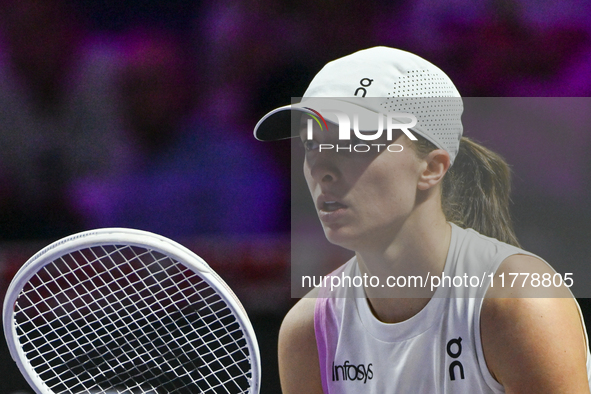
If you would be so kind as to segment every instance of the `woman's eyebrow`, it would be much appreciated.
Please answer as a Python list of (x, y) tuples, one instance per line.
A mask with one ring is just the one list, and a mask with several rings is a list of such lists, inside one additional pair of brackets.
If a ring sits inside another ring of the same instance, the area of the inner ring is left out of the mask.
[(304, 127), (300, 127), (299, 138), (302, 140), (306, 140), (307, 129)]

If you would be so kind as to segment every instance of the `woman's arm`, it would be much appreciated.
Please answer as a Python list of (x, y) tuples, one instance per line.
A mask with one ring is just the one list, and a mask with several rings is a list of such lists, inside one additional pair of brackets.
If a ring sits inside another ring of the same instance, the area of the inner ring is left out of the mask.
[[(524, 287), (519, 286), (509, 287), (506, 280), (504, 289), (496, 280), (493, 288), (489, 289), (481, 312), (481, 333), (483, 350), (489, 371), (504, 387), (507, 394), (542, 393), (590, 393), (586, 367), (587, 351), (581, 318), (576, 302), (564, 288), (552, 291), (558, 298), (534, 298), (536, 289), (531, 287), (531, 282)], [(502, 263), (498, 273), (519, 273), (546, 272), (555, 273), (544, 262), (534, 257), (523, 255), (516, 255), (508, 258)]]
[(287, 314), (281, 326), (279, 337), (278, 355), (279, 359), (279, 370), (282, 390), (283, 394), (299, 393), (323, 393), (321, 381), (319, 364), (314, 327), (314, 310), (316, 298), (310, 298), (312, 293), (301, 299)]

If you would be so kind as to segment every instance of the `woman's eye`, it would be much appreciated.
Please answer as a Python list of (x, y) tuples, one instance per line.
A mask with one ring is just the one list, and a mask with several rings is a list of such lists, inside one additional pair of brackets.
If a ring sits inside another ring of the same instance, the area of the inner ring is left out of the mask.
[(316, 141), (312, 140), (308, 140), (303, 142), (304, 147), (306, 151), (310, 151), (318, 149), (319, 145)]

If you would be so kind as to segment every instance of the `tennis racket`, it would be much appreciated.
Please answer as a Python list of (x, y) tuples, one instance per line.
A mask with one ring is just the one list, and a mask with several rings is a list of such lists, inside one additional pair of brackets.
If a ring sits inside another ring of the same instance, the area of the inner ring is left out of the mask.
[(68, 393), (258, 393), (260, 384), (260, 357), (254, 330), (241, 304), (225, 282), (197, 255), (175, 242), (161, 236), (138, 230), (117, 228), (88, 231), (67, 237), (44, 248), (27, 261), (14, 277), (6, 294), (3, 311), (4, 332), (11, 354), (24, 376), (35, 391), (42, 394)]

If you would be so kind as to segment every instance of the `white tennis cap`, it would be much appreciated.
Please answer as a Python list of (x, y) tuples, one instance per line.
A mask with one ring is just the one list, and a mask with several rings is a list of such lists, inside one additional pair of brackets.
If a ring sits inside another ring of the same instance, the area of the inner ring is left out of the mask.
[(274, 140), (294, 137), (299, 135), (299, 117), (292, 117), (291, 113), (295, 111), (313, 114), (320, 113), (330, 122), (337, 123), (334, 112), (354, 113), (359, 116), (359, 130), (377, 130), (377, 114), (400, 113), (413, 114), (418, 121), (411, 130), (449, 153), (452, 163), (457, 154), (463, 130), (461, 119), (463, 108), (461, 96), (451, 80), (442, 70), (419, 56), (397, 49), (385, 47), (375, 47), (359, 51), (326, 64), (313, 79), (299, 103), (280, 107), (266, 114), (255, 126), (254, 137), (262, 141)]

